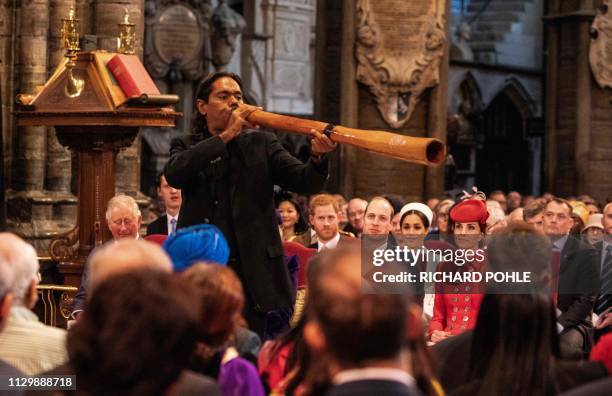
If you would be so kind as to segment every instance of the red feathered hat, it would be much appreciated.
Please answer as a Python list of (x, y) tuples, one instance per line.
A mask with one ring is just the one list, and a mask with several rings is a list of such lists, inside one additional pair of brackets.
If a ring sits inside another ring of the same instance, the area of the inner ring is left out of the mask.
[(455, 205), (450, 211), (449, 216), (455, 222), (467, 223), (472, 222), (477, 222), (485, 225), (489, 215), (484, 201), (477, 199), (467, 199)]

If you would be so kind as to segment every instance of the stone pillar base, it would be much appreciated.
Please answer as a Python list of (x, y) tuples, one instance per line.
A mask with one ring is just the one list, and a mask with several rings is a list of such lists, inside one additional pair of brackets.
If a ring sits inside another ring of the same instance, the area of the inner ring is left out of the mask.
[(49, 257), (48, 249), (51, 239), (60, 234), (67, 232), (75, 226), (77, 217), (77, 197), (72, 194), (64, 192), (40, 191), (20, 191), (8, 190), (7, 195), (7, 230), (20, 236), (33, 245), (40, 257)]

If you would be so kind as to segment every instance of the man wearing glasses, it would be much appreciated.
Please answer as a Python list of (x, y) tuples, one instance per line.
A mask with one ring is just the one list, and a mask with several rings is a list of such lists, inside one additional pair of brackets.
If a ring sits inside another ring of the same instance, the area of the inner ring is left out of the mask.
[(566, 200), (555, 198), (546, 204), (544, 209), (543, 224), (544, 231), (551, 239), (553, 246), (551, 261), (551, 274), (553, 297), (556, 303), (558, 327), (560, 332), (561, 352), (566, 357), (580, 357), (590, 349), (590, 340), (592, 336), (592, 323), (591, 318), (593, 307), (599, 287), (599, 275), (597, 257), (597, 251), (569, 234), (574, 222), (571, 216), (572, 207)]
[[(106, 216), (107, 225), (112, 235), (113, 239), (110, 243), (123, 239), (139, 239), (139, 231), (142, 221), (141, 213), (135, 200), (130, 196), (119, 194), (110, 199), (107, 206)], [(80, 287), (74, 298), (73, 310), (71, 316), (76, 320), (83, 310), (87, 294), (87, 288), (89, 268), (89, 258), (84, 269)], [(95, 250), (89, 255), (91, 256)]]

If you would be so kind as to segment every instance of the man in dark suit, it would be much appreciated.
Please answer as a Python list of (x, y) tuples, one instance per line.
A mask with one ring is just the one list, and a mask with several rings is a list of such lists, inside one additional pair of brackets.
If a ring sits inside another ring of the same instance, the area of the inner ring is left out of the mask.
[(169, 186), (163, 173), (159, 173), (157, 180), (157, 194), (164, 204), (165, 212), (159, 218), (147, 225), (147, 235), (159, 234), (166, 235), (176, 232), (178, 221), (179, 212), (182, 200), (181, 194), (181, 190), (173, 187)]
[[(107, 225), (114, 239), (106, 244), (125, 239), (128, 240), (134, 240), (139, 239), (139, 231), (142, 220), (141, 213), (136, 202), (132, 197), (122, 194), (118, 194), (109, 200), (107, 207), (106, 216)], [(71, 317), (77, 319), (83, 310), (86, 299), (89, 280), (90, 259), (99, 248), (96, 248), (91, 252), (85, 265), (79, 289), (75, 295)]]
[(365, 294), (361, 292), (360, 250), (350, 247), (325, 251), (311, 260), (309, 270), (309, 321), (304, 328), (304, 338), (314, 357), (323, 354), (329, 357), (328, 364), (336, 369), (330, 389), (325, 394), (329, 396), (355, 395), (406, 396), (419, 394), (414, 378), (403, 367), (400, 355), (400, 351), (410, 329), (419, 324), (420, 318), (410, 314), (406, 297), (398, 294)]
[(328, 160), (325, 154), (334, 149), (335, 144), (326, 136), (312, 130), (311, 146), (312, 156), (306, 164), (288, 154), (273, 134), (250, 130), (253, 126), (245, 119), (258, 108), (244, 104), (242, 84), (238, 75), (226, 72), (218, 72), (211, 75), (201, 83), (196, 96), (197, 111), (194, 118), (193, 133), (187, 137), (172, 139), (171, 156), (163, 172), (171, 186), (182, 189), (183, 201), (177, 228), (208, 222), (217, 225), (226, 237), (230, 247), (230, 265), (238, 274), (245, 288), (246, 301), (244, 314), (251, 328), (260, 334), (264, 332), (267, 312), (275, 309), (292, 307), (293, 301), (288, 271), (285, 264), (273, 199), (273, 188), (275, 184), (294, 192), (310, 194), (322, 190), (328, 176)]
[(595, 313), (599, 315), (612, 307), (612, 203), (608, 203), (603, 210), (602, 224), (604, 228), (604, 238), (602, 241), (595, 244), (595, 248), (600, 254), (599, 259), (601, 279), (601, 287), (599, 295), (594, 308)]
[(313, 197), (310, 201), (309, 209), (310, 215), (309, 220), (316, 235), (316, 242), (310, 244), (307, 247), (315, 249), (319, 252), (323, 250), (332, 249), (346, 245), (344, 244), (357, 243), (356, 239), (341, 233), (339, 225), (338, 213), (340, 209), (336, 201), (332, 195), (326, 194), (320, 194)]
[(563, 199), (555, 198), (545, 205), (543, 222), (544, 232), (550, 237), (553, 244), (551, 263), (552, 267), (552, 281), (557, 285), (554, 291), (556, 298), (556, 306), (559, 312), (558, 322), (562, 329), (560, 334), (561, 346), (563, 355), (569, 357), (578, 357), (589, 350), (592, 337), (592, 322), (591, 317), (596, 297), (599, 291), (599, 272), (598, 251), (568, 234), (573, 226), (572, 211), (571, 205)]

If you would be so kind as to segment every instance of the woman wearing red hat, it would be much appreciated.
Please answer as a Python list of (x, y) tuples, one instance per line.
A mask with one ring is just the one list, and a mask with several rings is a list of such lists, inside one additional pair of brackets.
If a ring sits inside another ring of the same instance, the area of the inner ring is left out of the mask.
[[(438, 271), (452, 274), (461, 273), (463, 279), (470, 279), (469, 273), (483, 272), (486, 261), (485, 253), (480, 246), (484, 237), (488, 215), (485, 202), (480, 199), (469, 198), (456, 204), (449, 211), (450, 222), (449, 231), (454, 237), (456, 248), (453, 262), (444, 262), (439, 266)], [(434, 305), (433, 317), (429, 325), (430, 340), (435, 343), (449, 337), (460, 333), (475, 326), (479, 307), (484, 295), (477, 292), (481, 290), (484, 283), (469, 281), (445, 282), (436, 284), (436, 293)], [(474, 252), (468, 260), (458, 260), (470, 251)]]

